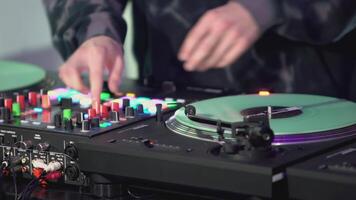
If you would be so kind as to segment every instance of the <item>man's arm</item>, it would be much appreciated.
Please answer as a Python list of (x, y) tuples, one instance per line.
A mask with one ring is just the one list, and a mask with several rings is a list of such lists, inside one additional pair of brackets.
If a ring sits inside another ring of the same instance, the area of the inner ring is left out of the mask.
[[(59, 76), (66, 85), (82, 92), (87, 93), (90, 91), (93, 98), (93, 105), (100, 100), (100, 95), (103, 83), (103, 75), (105, 70), (109, 71), (108, 85), (110, 90), (114, 93), (119, 93), (118, 87), (124, 67), (122, 43), (126, 32), (126, 25), (121, 16), (127, 0), (43, 0), (47, 10), (51, 26), (54, 44), (59, 51), (66, 62), (59, 68)], [(90, 89), (82, 82), (81, 73), (85, 71), (89, 71)]]
[(90, 38), (102, 35), (109, 37), (122, 44), (126, 34), (126, 24), (122, 17), (123, 10), (126, 4), (127, 0), (43, 0), (48, 16), (51, 28), (53, 40), (55, 46), (65, 60), (70, 57), (80, 45)]
[(289, 39), (314, 44), (322, 44), (331, 43), (337, 40), (355, 28), (356, 18), (355, 20), (356, 1), (350, 0), (243, 0), (230, 0), (226, 5), (210, 10), (202, 16), (186, 37), (183, 43), (178, 56), (180, 60), (184, 62), (185, 69), (189, 71), (202, 71), (212, 68), (222, 68), (228, 66), (241, 57), (265, 31), (273, 31)]
[(252, 1), (248, 0), (236, 0), (238, 1), (249, 10), (261, 28), (266, 29), (271, 28), (271, 31), (275, 31), (280, 35), (289, 39), (314, 44), (325, 44), (334, 42), (352, 30), (356, 28), (356, 1), (344, 0), (272, 0), (256, 0)]

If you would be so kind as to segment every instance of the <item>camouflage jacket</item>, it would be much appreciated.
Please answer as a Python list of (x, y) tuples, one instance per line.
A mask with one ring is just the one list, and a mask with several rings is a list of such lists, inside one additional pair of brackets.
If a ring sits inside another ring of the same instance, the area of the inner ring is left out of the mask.
[[(229, 68), (210, 70), (206, 72), (185, 72), (182, 67), (182, 63), (176, 59), (176, 55), (185, 36), (189, 30), (206, 11), (226, 3), (226, 0), (133, 0), (134, 24), (135, 35), (134, 48), (140, 67), (140, 78), (149, 80), (153, 83), (159, 83), (166, 80), (171, 80), (182, 85), (197, 85), (207, 87), (224, 88), (248, 92), (253, 92), (261, 88), (267, 88), (277, 92), (297, 92), (321, 94), (356, 99), (352, 87), (354, 83), (356, 48), (355, 35), (356, 13), (356, 1), (350, 0), (237, 0), (250, 10), (258, 23), (265, 33), (254, 46), (245, 55)], [(121, 15), (127, 1), (123, 0), (44, 0), (50, 21), (54, 44), (65, 59), (71, 55), (79, 45), (89, 38), (99, 35), (106, 35), (118, 40), (124, 40), (126, 31), (126, 25)]]

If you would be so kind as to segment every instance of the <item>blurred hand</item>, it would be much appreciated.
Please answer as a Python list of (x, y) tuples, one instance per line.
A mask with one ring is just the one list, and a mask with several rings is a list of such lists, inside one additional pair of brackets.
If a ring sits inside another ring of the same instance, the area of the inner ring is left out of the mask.
[[(123, 51), (121, 44), (107, 36), (99, 36), (89, 39), (83, 43), (65, 63), (59, 68), (59, 76), (67, 86), (85, 93), (91, 92), (94, 101), (100, 101), (100, 94), (102, 90), (104, 70), (109, 70), (109, 75), (108, 84), (110, 91), (116, 94), (120, 93), (118, 87), (120, 83), (122, 73), (124, 68)], [(82, 82), (81, 73), (85, 71), (89, 71), (90, 89)]]
[(220, 68), (227, 67), (238, 59), (258, 38), (261, 34), (257, 23), (248, 10), (235, 1), (230, 1), (223, 6), (210, 10), (203, 15), (188, 34), (183, 43), (178, 56), (180, 60), (184, 62), (184, 68), (188, 71), (204, 71), (210, 68)]

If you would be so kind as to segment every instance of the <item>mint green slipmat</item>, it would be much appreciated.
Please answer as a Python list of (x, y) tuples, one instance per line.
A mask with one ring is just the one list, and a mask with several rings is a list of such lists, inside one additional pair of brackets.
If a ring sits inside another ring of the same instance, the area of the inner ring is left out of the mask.
[[(289, 117), (283, 118), (270, 119), (270, 125), (275, 134), (275, 139), (280, 140), (274, 143), (282, 143), (287, 138), (289, 142), (300, 143), (308, 140), (307, 136), (315, 141), (319, 141), (325, 139), (331, 139), (338, 136), (345, 136), (345, 132), (336, 134), (331, 131), (351, 126), (356, 124), (356, 103), (346, 100), (329, 97), (312, 95), (296, 94), (272, 94), (268, 96), (250, 95), (245, 95), (229, 96), (200, 101), (192, 104), (196, 109), (196, 115), (207, 117), (211, 119), (224, 121), (229, 123), (234, 122), (243, 121), (243, 116), (240, 111), (252, 108), (269, 106), (274, 107), (299, 107), (301, 110), (301, 114)], [(206, 134), (210, 134), (213, 138), (217, 139), (216, 126), (204, 124), (190, 120), (184, 113), (184, 107), (175, 112), (175, 115), (167, 121), (167, 127), (174, 131), (185, 136), (199, 138), (197, 132)], [(231, 130), (226, 130), (226, 134), (231, 134)]]
[(44, 79), (46, 74), (45, 71), (41, 68), (37, 66), (30, 64), (23, 63), (10, 61), (0, 61), (0, 91), (6, 91), (19, 89), (31, 86), (40, 82)]

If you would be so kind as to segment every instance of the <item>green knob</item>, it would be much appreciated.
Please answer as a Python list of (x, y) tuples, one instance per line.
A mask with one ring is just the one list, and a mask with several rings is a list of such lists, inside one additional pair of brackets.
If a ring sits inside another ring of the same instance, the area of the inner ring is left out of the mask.
[(103, 91), (100, 95), (100, 99), (103, 101), (106, 101), (111, 98), (111, 97), (110, 93), (104, 92)]
[(63, 112), (63, 120), (70, 120), (72, 116), (72, 112), (71, 109), (64, 109)]
[(20, 117), (21, 113), (20, 104), (18, 103), (13, 103), (12, 106), (12, 113), (14, 117)]

